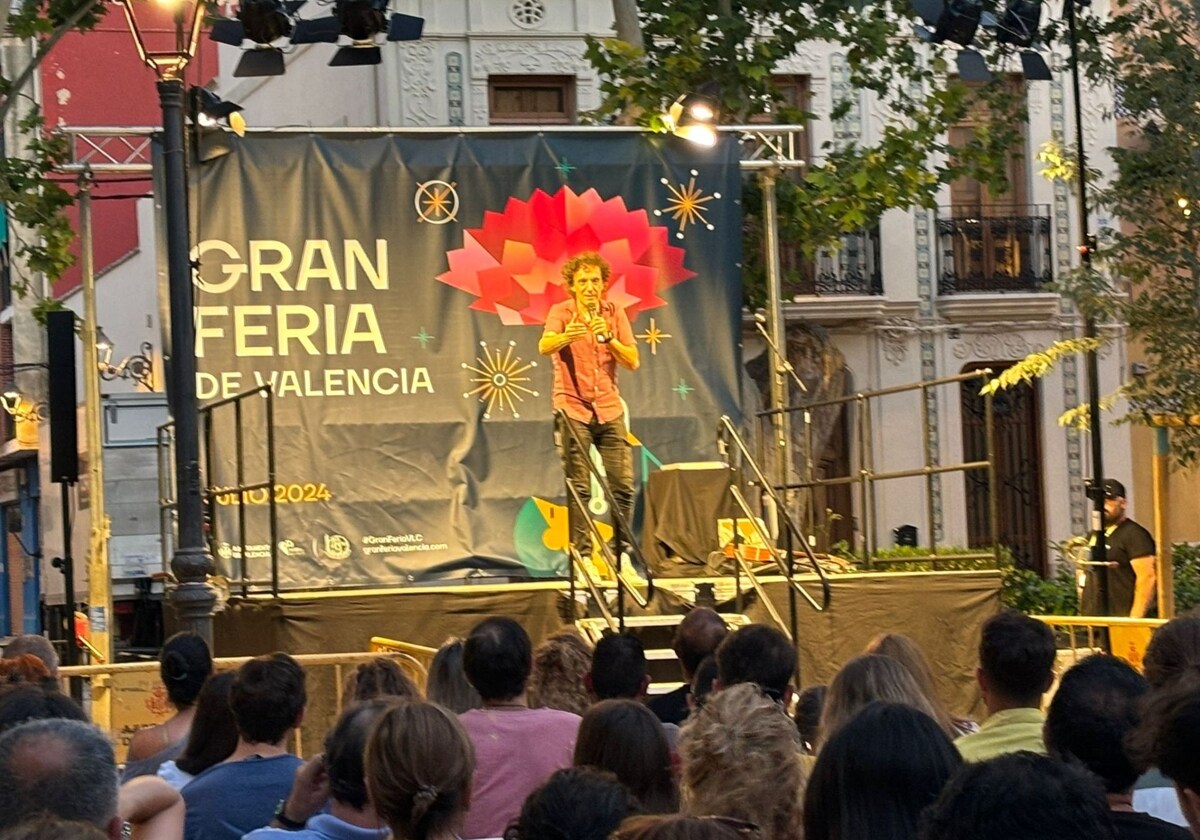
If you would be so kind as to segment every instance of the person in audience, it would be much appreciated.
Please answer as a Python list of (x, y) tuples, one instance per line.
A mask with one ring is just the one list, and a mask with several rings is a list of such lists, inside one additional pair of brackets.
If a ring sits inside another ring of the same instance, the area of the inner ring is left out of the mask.
[(761, 833), (753, 824), (731, 818), (713, 817), (693, 817), (677, 815), (647, 815), (628, 817), (611, 836), (613, 840), (759, 840)]
[(23, 654), (10, 658), (0, 659), (0, 692), (9, 686), (24, 684), (44, 685), (49, 684), (52, 688), (57, 686), (44, 662), (38, 657), (32, 654)]
[(346, 708), (324, 741), (324, 753), (311, 758), (296, 774), (291, 792), (272, 820), (271, 826), (254, 830), (245, 836), (245, 840), (368, 840), (387, 837), (387, 828), (370, 802), (364, 778), (364, 754), (371, 729), (397, 698), (377, 698)]
[(29, 684), (17, 684), (0, 694), (0, 733), (28, 721), (59, 718), (80, 721), (88, 721), (86, 713), (72, 698), (52, 688), (43, 685)]
[(625, 698), (639, 701), (645, 698), (651, 680), (647, 673), (645, 651), (640, 639), (630, 633), (611, 633), (604, 636), (598, 641), (592, 655), (591, 668), (585, 679), (588, 690), (598, 700)]
[(686, 699), (689, 709), (689, 715), (694, 714), (697, 709), (702, 708), (708, 697), (713, 693), (718, 676), (718, 667), (715, 655), (709, 655), (702, 660), (695, 670), (689, 694)]
[(661, 722), (644, 704), (628, 699), (601, 700), (584, 714), (580, 725), (574, 753), (574, 766), (589, 766), (614, 773), (637, 799), (644, 813), (675, 813), (679, 806), (678, 792), (673, 773), (670, 748)]
[(577, 715), (553, 709), (530, 709), (525, 691), (532, 666), (532, 645), (524, 629), (510, 617), (491, 617), (474, 626), (465, 643), (463, 661), (465, 674), (482, 699), (483, 707), (462, 713), (460, 719), (474, 746), (476, 765), (469, 809), (462, 834), (466, 838), (497, 837), (517, 814), (523, 800), (555, 770), (570, 766), (580, 719)]
[(639, 813), (638, 803), (613, 774), (588, 767), (577, 767), (558, 771), (526, 798), (516, 819), (503, 833), (504, 840), (606, 840), (626, 817)]
[(939, 798), (923, 816), (919, 839), (924, 840), (1117, 840), (1101, 784), (1097, 779), (1082, 768), (1062, 763), (1029, 751), (1015, 751), (992, 759), (965, 765), (949, 782)]
[(163, 762), (177, 758), (182, 752), (194, 717), (196, 700), (202, 687), (212, 672), (212, 656), (207, 644), (200, 636), (190, 632), (180, 632), (167, 639), (160, 654), (160, 677), (170, 703), (176, 710), (174, 715), (162, 723), (138, 730), (131, 739), (122, 778), (126, 780), (143, 775), (154, 775)]
[(178, 793), (158, 778), (138, 778), (118, 788), (118, 773), (113, 748), (107, 736), (93, 725), (80, 721), (55, 718), (27, 722), (0, 735), (0, 832), (5, 832), (34, 817), (45, 816), (90, 824), (103, 832), (111, 840), (121, 840), (127, 821), (136, 829), (136, 836), (149, 840), (179, 840), (183, 824), (183, 806)]
[(43, 663), (52, 679), (58, 680), (59, 657), (53, 645), (45, 636), (33, 634), (24, 634), (14, 637), (4, 648), (3, 658), (13, 658), (28, 654), (38, 657)]
[(824, 744), (809, 777), (804, 803), (804, 840), (916, 840), (920, 812), (934, 802), (963, 761), (943, 728), (925, 713), (904, 704), (871, 702), (840, 728)]
[(786, 706), (790, 703), (792, 691), (791, 680), (797, 666), (797, 651), (791, 641), (781, 632), (765, 625), (751, 624), (742, 627), (725, 637), (715, 653), (718, 667), (717, 688), (722, 689), (743, 683), (753, 683), (768, 697)]
[(876, 636), (868, 646), (865, 652), (891, 657), (904, 666), (913, 677), (919, 688), (935, 711), (935, 720), (948, 732), (954, 733), (953, 737), (978, 731), (978, 724), (968, 719), (955, 717), (950, 713), (937, 688), (937, 682), (928, 660), (919, 645), (909, 637), (899, 633), (886, 633)]
[[(1143, 658), (1143, 672), (1151, 690), (1155, 692), (1164, 691), (1178, 679), (1185, 676), (1200, 676), (1200, 617), (1190, 614), (1173, 618), (1154, 632)], [(1133, 797), (1133, 805), (1136, 811), (1143, 812), (1181, 827), (1187, 827), (1188, 823), (1181, 809), (1175, 786), (1155, 767), (1150, 767), (1136, 782)]]
[(529, 683), (529, 705), (534, 708), (550, 708), (582, 715), (592, 702), (585, 682), (587, 673), (591, 670), (592, 650), (578, 633), (568, 630), (556, 634), (547, 638), (534, 650), (532, 671)]
[(231, 689), (230, 702), (238, 733), (237, 746), (228, 758), (197, 775), (182, 791), (186, 806), (185, 840), (239, 840), (244, 834), (268, 824), (291, 790), (294, 775), (303, 762), (287, 751), (287, 741), (292, 732), (302, 721), (306, 702), (305, 674), (299, 664), (287, 654), (276, 653), (251, 659), (238, 669)]
[(683, 679), (680, 687), (672, 691), (650, 698), (647, 704), (663, 723), (681, 725), (689, 713), (688, 701), (691, 691), (691, 686), (698, 667), (703, 660), (714, 653), (720, 643), (728, 633), (728, 628), (718, 613), (707, 607), (693, 608), (682, 620), (675, 631), (672, 647), (679, 661)]
[(819, 744), (834, 736), (837, 730), (869, 703), (880, 701), (907, 705), (935, 719), (935, 711), (907, 669), (891, 657), (872, 654), (857, 656), (845, 664), (835, 676), (829, 687), (824, 703), (820, 727), (821, 732)]
[(988, 716), (977, 733), (965, 735), (955, 743), (966, 761), (982, 761), (1008, 752), (1023, 750), (1044, 753), (1043, 730), (1044, 716), (1040, 709), (1041, 699), (1053, 681), (1056, 647), (1053, 633), (1046, 624), (1012, 610), (1006, 610), (990, 618), (982, 627), (977, 677)]
[(457, 714), (482, 707), (482, 701), (478, 693), (467, 679), (463, 669), (463, 658), (464, 640), (457, 638), (451, 638), (441, 646), (433, 658), (426, 681), (426, 696), (429, 701), (437, 703)]
[(1064, 674), (1048, 710), (1044, 730), (1045, 745), (1051, 757), (1077, 762), (1095, 774), (1104, 785), (1118, 838), (1126, 840), (1187, 840), (1191, 835), (1184, 829), (1134, 810), (1132, 791), (1140, 771), (1124, 745), (1124, 740), (1139, 724), (1141, 703), (1148, 690), (1146, 679), (1122, 660), (1106, 655), (1092, 655), (1078, 663)]
[(758, 685), (752, 682), (724, 688), (709, 697), (702, 708), (691, 716), (680, 732), (679, 750), (681, 761), (682, 812), (692, 816), (718, 815), (747, 821), (760, 827), (763, 840), (799, 840), (802, 836), (802, 803), (805, 780), (799, 734), (779, 703), (764, 694)]
[(232, 754), (238, 743), (238, 730), (230, 703), (231, 690), (236, 674), (232, 670), (214, 674), (207, 680), (198, 697), (190, 732), (182, 753), (178, 759), (165, 761), (158, 769), (157, 775), (178, 790), (207, 769), (225, 760)]
[(1193, 837), (1200, 839), (1200, 675), (1186, 674), (1179, 676), (1163, 689), (1152, 694), (1144, 712), (1142, 725), (1129, 742), (1135, 754), (1144, 763), (1155, 767), (1174, 784), (1180, 808)]
[(1188, 673), (1200, 675), (1200, 616), (1192, 613), (1171, 619), (1155, 631), (1145, 651), (1142, 665), (1144, 675), (1151, 689), (1156, 691), (1166, 687), (1178, 677)]
[(353, 673), (347, 678), (345, 694), (348, 704), (389, 697), (398, 698), (422, 699), (420, 689), (395, 660), (385, 656), (379, 656), (358, 665)]
[(475, 766), (474, 748), (464, 728), (452, 712), (436, 704), (401, 700), (388, 707), (369, 733), (364, 762), (368, 800), (397, 840), (455, 840), (471, 836), (462, 830), (470, 795)]
[(800, 734), (805, 753), (809, 755), (815, 755), (821, 734), (820, 724), (828, 689), (826, 685), (815, 685), (807, 688), (799, 693), (794, 713), (794, 720)]
[(108, 835), (96, 826), (80, 821), (70, 821), (47, 815), (42, 815), (26, 821), (10, 829), (0, 832), (0, 840), (108, 840)]

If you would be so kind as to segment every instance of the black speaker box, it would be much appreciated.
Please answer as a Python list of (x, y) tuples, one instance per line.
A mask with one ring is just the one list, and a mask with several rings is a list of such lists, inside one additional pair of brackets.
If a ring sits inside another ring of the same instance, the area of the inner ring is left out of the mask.
[(70, 311), (54, 311), (47, 314), (49, 386), (48, 403), (50, 418), (50, 479), (56, 483), (75, 483), (78, 479), (78, 454), (75, 343), (75, 314)]

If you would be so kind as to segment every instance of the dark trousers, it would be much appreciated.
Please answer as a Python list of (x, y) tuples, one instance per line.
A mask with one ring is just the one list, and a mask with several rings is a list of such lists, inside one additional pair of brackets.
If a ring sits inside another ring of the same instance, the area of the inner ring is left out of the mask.
[[(601, 491), (592, 499), (592, 476), (585, 459), (590, 458), (590, 447), (594, 446), (599, 454), (602, 466), (616, 502), (626, 521), (631, 523), (634, 501), (632, 450), (628, 442), (624, 416), (603, 424), (594, 417), (589, 423), (567, 418), (571, 429), (561, 428), (556, 430), (556, 442), (567, 483), (574, 487), (582, 503), (587, 506), (593, 517), (598, 519), (609, 512), (607, 500)], [(590, 558), (592, 551), (591, 532), (586, 518), (576, 507), (573, 495), (568, 491), (568, 501), (570, 540), (583, 558)], [(625, 533), (620, 535), (622, 545), (630, 544), (632, 535)], [(620, 546), (612, 545), (614, 555), (619, 554)], [(577, 438), (582, 445), (582, 450), (576, 442)]]

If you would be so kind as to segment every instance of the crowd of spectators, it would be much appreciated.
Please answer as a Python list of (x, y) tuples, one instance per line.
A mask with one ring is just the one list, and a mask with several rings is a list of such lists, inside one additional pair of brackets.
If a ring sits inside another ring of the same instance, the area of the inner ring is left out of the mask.
[(185, 633), (168, 639), (161, 656), (161, 678), (174, 713), (165, 722), (135, 734), (121, 770), (111, 741), (58, 686), (55, 651), (36, 637), (18, 639), (0, 661), (0, 840), (51, 840), (137, 837), (152, 840), (464, 840), (1175, 840), (1200, 839), (1200, 616), (1179, 617), (1157, 630), (1144, 656), (1144, 675), (1121, 659), (1098, 653), (1082, 658), (1055, 679), (1056, 643), (1046, 624), (1005, 611), (987, 620), (980, 635), (977, 680), (986, 715), (978, 724), (950, 708), (938, 669), (913, 640), (898, 634), (881, 635), (840, 669), (828, 684), (795, 692), (796, 648), (786, 635), (764, 624), (728, 629), (715, 611), (697, 607), (678, 626), (675, 642), (683, 682), (672, 693), (650, 695), (646, 653), (636, 635), (608, 634), (593, 647), (572, 630), (558, 633), (535, 647), (520, 623), (491, 616), (438, 650), (423, 686), (386, 656), (359, 665), (344, 686), (345, 707), (326, 734), (323, 751), (305, 761), (290, 751), (307, 707), (306, 672), (282, 652), (252, 658), (234, 671), (216, 672), (204, 641)]

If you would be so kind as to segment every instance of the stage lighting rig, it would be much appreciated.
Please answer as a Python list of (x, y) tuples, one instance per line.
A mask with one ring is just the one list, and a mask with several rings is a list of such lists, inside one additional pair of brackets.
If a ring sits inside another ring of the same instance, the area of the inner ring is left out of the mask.
[(246, 123), (240, 112), (244, 110), (242, 106), (232, 102), (227, 102), (211, 91), (203, 87), (193, 86), (189, 91), (188, 111), (193, 123), (203, 128), (211, 128), (222, 122), (226, 123), (234, 133), (240, 137), (245, 135)]
[(985, 20), (992, 21), (994, 17), (984, 12), (982, 0), (913, 0), (912, 5), (926, 25), (913, 27), (919, 38), (936, 44), (953, 43), (963, 48), (957, 52), (956, 61), (960, 78), (969, 82), (988, 82), (993, 78), (982, 56), (975, 47), (974, 39), (978, 29)]
[(1049, 81), (1052, 77), (1045, 59), (1037, 52), (1031, 48), (1037, 40), (1042, 10), (1042, 0), (1008, 0), (1005, 11), (995, 25), (995, 38), (999, 43), (1013, 46), (1021, 49), (1020, 55), (1024, 77), (1030, 81)]
[(283, 42), (293, 33), (297, 11), (306, 0), (241, 0), (236, 18), (220, 17), (213, 21), (210, 36), (214, 41), (240, 47), (247, 41), (252, 42), (245, 52), (234, 72), (234, 77), (248, 77), (282, 75), (284, 71)]
[(349, 42), (341, 46), (330, 61), (328, 66), (359, 66), (380, 64), (383, 59), (379, 45), (382, 40), (394, 42), (418, 40), (422, 37), (424, 18), (395, 12), (389, 16), (387, 0), (334, 0), (334, 15), (329, 17), (297, 20), (292, 39), (293, 44)]

